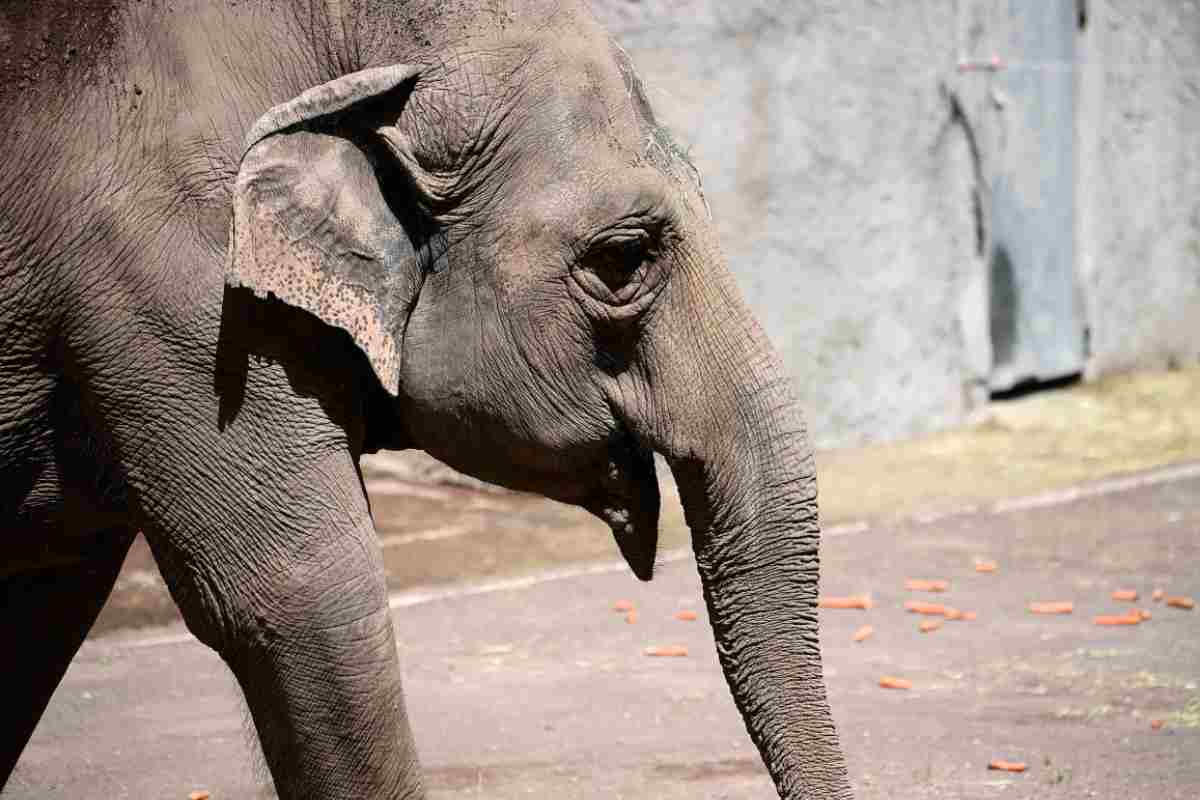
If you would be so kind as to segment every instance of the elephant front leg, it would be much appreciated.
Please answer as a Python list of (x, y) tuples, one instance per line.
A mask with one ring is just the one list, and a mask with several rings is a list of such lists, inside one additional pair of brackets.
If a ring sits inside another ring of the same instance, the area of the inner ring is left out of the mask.
[[(189, 599), (181, 603), (188, 625), (221, 654), (242, 686), (279, 798), (418, 798), (423, 796), (416, 753), (404, 706), (399, 665), (377, 545), (370, 529), (358, 536), (341, 536), (316, 552), (274, 555), (253, 583), (214, 601), (211, 605)], [(233, 593), (246, 599), (230, 604)], [(217, 576), (212, 586), (221, 586), (223, 576)], [(192, 594), (182, 585), (180, 595)]]
[[(352, 463), (347, 455), (343, 477), (331, 480), (328, 467), (307, 478), (288, 482), (286, 509), (273, 500), (260, 505), (258, 513), (242, 508), (246, 527), (232, 536), (205, 534), (201, 540), (162, 530), (147, 536), (191, 631), (221, 654), (243, 689), (279, 798), (314, 800), (355, 797), (373, 800), (423, 797), (419, 767), (402, 695), (400, 667), (387, 600), (380, 550)], [(261, 479), (255, 499), (263, 500)]]
[[(362, 356), (314, 319), (272, 301), (222, 297), (220, 268), (199, 270), (189, 288), (212, 302), (160, 312), (178, 326), (159, 338), (145, 337), (109, 362), (100, 363), (91, 388), (98, 417), (121, 457), (139, 523), (190, 630), (225, 659), (242, 688), (279, 796), (285, 800), (391, 800), (423, 796), (417, 759), (402, 696), (400, 668), (388, 608), (382, 556), (356, 463), (367, 427)], [(215, 352), (197, 345), (214, 341)]]
[(280, 798), (415, 798), (423, 796), (413, 739), (405, 713), (395, 641), (379, 564), (363, 564), (357, 547), (325, 558), (319, 574), (309, 575), (314, 565), (294, 566), (295, 576), (276, 575), (279, 585), (267, 589), (273, 600), (256, 610), (250, 633), (221, 650), (245, 693)]

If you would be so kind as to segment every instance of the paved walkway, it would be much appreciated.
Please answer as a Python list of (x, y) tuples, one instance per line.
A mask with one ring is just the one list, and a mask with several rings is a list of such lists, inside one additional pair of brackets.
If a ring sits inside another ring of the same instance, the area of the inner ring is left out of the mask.
[[(823, 546), (824, 594), (871, 593), (875, 606), (867, 611), (824, 611), (822, 636), (831, 696), (859, 798), (1072, 798), (1194, 800), (1200, 793), (1200, 612), (1169, 608), (1148, 598), (1155, 587), (1200, 598), (1200, 466), (1199, 462), (942, 517), (831, 526)], [(433, 797), (666, 800), (773, 797), (719, 674), (692, 564), (677, 553), (652, 584), (641, 584), (613, 563), (557, 565), (558, 573), (398, 595), (393, 599), (410, 707)], [(272, 797), (254, 766), (234, 682), (219, 661), (176, 626), (147, 633), (125, 633), (86, 642), (26, 753), (4, 798), (185, 798), (193, 789), (209, 789), (214, 799)], [(917, 617), (904, 611), (907, 577), (949, 580), (949, 592), (924, 597), (977, 613), (975, 621), (945, 622), (940, 630), (920, 634)], [(1136, 588), (1153, 618), (1137, 626), (1098, 627), (1092, 617), (1128, 607), (1109, 598), (1114, 588)], [(1073, 600), (1071, 616), (1033, 616), (1025, 607), (1034, 600)], [(688, 646), (686, 658), (648, 659), (642, 649), (659, 643)], [(632, 625), (609, 609), (617, 598), (636, 602), (640, 619)], [(1023, 775), (987, 771), (994, 757), (1026, 762)], [(878, 688), (883, 674), (913, 681), (909, 692)], [(700, 613), (698, 622), (678, 622), (672, 614), (685, 607)], [(852, 635), (864, 623), (875, 627), (873, 637), (855, 644)], [(975, 559), (996, 560), (995, 573), (976, 573)]]

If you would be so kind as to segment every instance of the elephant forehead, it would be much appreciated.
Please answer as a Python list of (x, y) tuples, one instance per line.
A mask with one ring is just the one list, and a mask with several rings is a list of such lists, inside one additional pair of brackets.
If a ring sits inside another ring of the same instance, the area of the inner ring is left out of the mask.
[(424, 91), (418, 90), (416, 102), (428, 119), (436, 119), (446, 152), (454, 161), (486, 145), (514, 145), (563, 153), (580, 145), (595, 148), (598, 141), (610, 150), (625, 150), (631, 158), (638, 150), (642, 123), (637, 95), (631, 92), (608, 37), (573, 34), (554, 36), (543, 33), (467, 42), (439, 58), (436, 66), (424, 74)]
[(548, 50), (548, 74), (555, 76), (547, 93), (536, 102), (529, 124), (539, 128), (539, 148), (559, 155), (556, 173), (579, 176), (592, 187), (634, 167), (649, 165), (673, 183), (684, 183), (702, 199), (699, 173), (665, 127), (659, 124), (648, 101), (642, 82), (626, 52), (612, 40), (605, 37), (599, 46), (575, 47), (569, 39)]
[(520, 237), (530, 243), (549, 240), (568, 243), (586, 241), (591, 235), (620, 221), (635, 218), (673, 219), (675, 212), (672, 193), (666, 190), (662, 176), (646, 165), (636, 166), (620, 165), (610, 170), (548, 184), (533, 192), (519, 210), (521, 218)]
[(453, 186), (488, 186), (488, 195), (512, 208), (514, 199), (525, 206), (531, 189), (546, 187), (556, 195), (551, 205), (577, 212), (598, 204), (592, 196), (617, 188), (623, 196), (618, 203), (643, 190), (626, 188), (630, 171), (649, 166), (657, 173), (658, 194), (686, 192), (701, 197), (698, 173), (654, 116), (640, 79), (627, 54), (600, 29), (583, 25), (577, 28), (550, 26), (532, 33), (527, 28), (503, 35), (468, 39), (439, 56), (433, 69), (425, 71), (412, 101), (416, 113), (399, 121), (432, 171), (449, 176)]
[(603, 145), (605, 149), (624, 153), (628, 159), (635, 159), (643, 147), (641, 132), (647, 121), (637, 97), (630, 91), (608, 41), (600, 48), (594, 47), (576, 49), (568, 42), (556, 46), (546, 57), (554, 79), (549, 82), (549, 91), (541, 108), (546, 113), (547, 121), (557, 134), (568, 141)]

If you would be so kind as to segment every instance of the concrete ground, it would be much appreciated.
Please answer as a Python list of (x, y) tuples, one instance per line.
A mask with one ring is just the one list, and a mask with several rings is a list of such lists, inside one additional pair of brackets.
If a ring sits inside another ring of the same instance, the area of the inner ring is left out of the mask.
[[(1015, 499), (983, 502), (965, 512), (828, 525), (823, 552), (823, 594), (871, 593), (870, 611), (822, 611), (822, 639), (831, 698), (858, 798), (1083, 798), (1189, 800), (1200, 796), (1200, 614), (1151, 601), (1152, 589), (1200, 597), (1200, 460)], [(757, 798), (774, 796), (719, 674), (693, 568), (685, 551), (675, 550), (653, 583), (641, 584), (613, 561), (562, 566), (525, 577), (468, 582), (393, 596), (410, 708), (433, 798)], [(272, 797), (248, 743), (243, 712), (233, 680), (216, 657), (175, 626), (153, 632), (123, 632), (86, 642), (31, 742), (3, 798), (186, 798), (193, 789), (208, 789), (213, 799)], [(974, 621), (948, 621), (933, 633), (918, 633), (918, 619), (903, 610), (906, 578), (944, 578), (950, 591), (924, 597), (977, 613)], [(1135, 588), (1152, 618), (1137, 626), (1099, 627), (1092, 617), (1129, 607), (1109, 598), (1116, 588)], [(1049, 617), (1029, 614), (1029, 601), (1073, 600), (1074, 614)], [(686, 645), (684, 658), (647, 658), (643, 648), (660, 644)], [(632, 600), (640, 612), (634, 625), (609, 609), (618, 598)], [(1027, 763), (1021, 775), (987, 770), (995, 757)], [(913, 681), (909, 691), (879, 689), (883, 674)], [(874, 626), (875, 636), (856, 644), (851, 636), (863, 623)], [(677, 621), (672, 613), (684, 608), (699, 611), (699, 622)], [(976, 558), (997, 561), (995, 573), (975, 572)]]

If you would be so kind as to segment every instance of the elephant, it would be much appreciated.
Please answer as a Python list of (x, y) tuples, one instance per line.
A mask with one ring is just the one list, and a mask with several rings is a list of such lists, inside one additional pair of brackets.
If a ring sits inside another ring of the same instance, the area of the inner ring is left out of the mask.
[(659, 508), (655, 453), (669, 466), (679, 488), (720, 662), (732, 696), (781, 798), (849, 798), (850, 790), (824, 684), (818, 635), (819, 527), (813, 454), (790, 380), (728, 270), (695, 167), (654, 115), (629, 57), (601, 27), (584, 0), (40, 0), (0, 6), (2, 120), (0, 124), (0, 553), (0, 651), (9, 654), (0, 767), (1, 787), (110, 590), (133, 537), (141, 530), (190, 632), (224, 659), (241, 689), (280, 798), (417, 798), (425, 794), (405, 702), (382, 565), (358, 458), (381, 449), (417, 449), (482, 480), (578, 505), (606, 522), (633, 574), (648, 581), (654, 570)]

